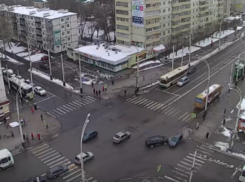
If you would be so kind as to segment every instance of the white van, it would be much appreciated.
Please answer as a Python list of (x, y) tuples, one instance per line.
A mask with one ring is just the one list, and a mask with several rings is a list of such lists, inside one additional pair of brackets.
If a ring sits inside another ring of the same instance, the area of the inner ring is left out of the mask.
[(0, 170), (1, 170), (5, 169), (14, 165), (14, 160), (12, 155), (8, 149), (2, 149), (4, 150), (0, 150)]

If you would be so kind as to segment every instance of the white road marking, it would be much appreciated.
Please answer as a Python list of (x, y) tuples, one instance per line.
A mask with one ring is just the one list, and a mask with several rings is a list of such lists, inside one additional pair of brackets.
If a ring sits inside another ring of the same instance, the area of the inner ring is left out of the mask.
[(182, 117), (182, 121), (186, 121), (184, 120), (187, 119), (189, 117), (190, 118), (191, 117), (189, 113), (183, 118)]
[(173, 110), (166, 115), (168, 115), (174, 117), (171, 115), (179, 111), (178, 109), (175, 109)]
[(29, 150), (32, 151), (32, 152), (39, 149), (39, 148), (43, 148), (41, 147), (48, 145), (46, 142), (45, 144), (43, 144), (32, 149)]
[(196, 146), (196, 147), (204, 150), (205, 151), (213, 153), (214, 151), (211, 150), (201, 146)]
[(144, 106), (147, 107), (153, 103), (155, 102), (153, 101), (150, 102), (146, 105)]
[(176, 109), (174, 108), (172, 108), (167, 111), (163, 113), (166, 115), (170, 115), (168, 114), (174, 111), (176, 111)]
[(73, 111), (77, 109), (71, 108), (68, 104), (64, 104), (62, 107), (66, 108), (68, 110)]
[[(190, 159), (183, 158), (184, 161), (185, 159), (185, 161), (190, 163), (193, 164), (193, 160), (188, 160)], [(203, 165), (196, 162), (198, 161), (195, 161), (195, 165), (201, 166)]]
[(144, 105), (149, 101), (151, 100), (146, 99), (146, 100), (138, 104), (140, 105)]
[(82, 101), (87, 104), (90, 104), (94, 102), (94, 101), (89, 100), (85, 98), (84, 97)]
[[(66, 112), (58, 108), (56, 108), (56, 110), (60, 111), (61, 113), (66, 114)], [(66, 111), (69, 112), (71, 111)], [(54, 109), (54, 110), (55, 110), (55, 109)]]
[(60, 113), (60, 112), (55, 110), (54, 108), (53, 111), (57, 114), (62, 116), (63, 114), (64, 116), (64, 113)]
[(48, 160), (44, 161), (45, 164), (50, 162), (51, 161), (60, 157), (62, 156), (60, 155), (58, 155)]
[(231, 178), (233, 178), (239, 170), (239, 168), (236, 168), (236, 169), (232, 175)]
[[(199, 162), (204, 164), (205, 162), (198, 159), (195, 159), (196, 162)], [(186, 156), (187, 158), (192, 159), (193, 162), (194, 157)]]
[[(40, 158), (41, 159), (41, 161), (43, 161), (60, 153), (55, 151), (55, 150), (48, 153), (48, 154), (44, 154), (44, 155), (40, 156), (38, 158)], [(47, 157), (44, 157), (44, 156), (47, 156)], [(52, 155), (51, 153), (53, 153)], [(55, 153), (54, 153), (55, 152)], [(51, 154), (51, 155), (50, 154)], [(44, 157), (44, 158), (43, 157)]]
[(49, 145), (47, 145), (43, 146), (44, 147), (37, 149), (39, 150), (33, 151), (31, 152), (34, 154), (35, 154), (47, 149), (47, 148), (51, 148), (50, 147)]
[(153, 110), (155, 111), (159, 109), (163, 106), (164, 106), (164, 104), (161, 104), (156, 108)]
[(177, 110), (176, 112), (171, 115), (173, 117), (179, 113), (180, 111), (181, 113), (181, 110)]
[(212, 155), (212, 153), (208, 152), (198, 149), (195, 149), (199, 152), (201, 152), (208, 155)]
[(37, 157), (52, 150), (54, 150), (52, 148), (48, 148), (48, 149), (39, 153), (33, 155), (36, 155)]
[(57, 162), (59, 162), (59, 161), (64, 159), (66, 157), (62, 157), (58, 159), (47, 164), (49, 166)]
[(177, 171), (173, 170), (173, 172), (181, 176), (188, 177), (188, 175), (183, 174)]
[(164, 178), (165, 178), (174, 182), (180, 182), (170, 177), (165, 175)]
[(159, 103), (156, 102), (149, 107), (148, 108), (148, 109), (152, 109), (151, 110), (159, 104)]
[(37, 104), (45, 101), (50, 99), (54, 97), (55, 96), (52, 96), (41, 100), (35, 103)]
[(83, 103), (78, 101), (72, 101), (80, 105), (84, 106), (87, 105)]
[(174, 167), (175, 169), (189, 175), (192, 173), (188, 172), (187, 172), (183, 170), (176, 167)]
[(55, 118), (57, 117), (55, 116), (49, 112), (46, 113)]
[(127, 102), (130, 102), (138, 98), (139, 97), (135, 97), (134, 95), (134, 97), (126, 99)]
[(184, 181), (182, 182), (187, 182), (187, 180), (181, 178), (175, 175), (173, 176), (179, 180)]
[(177, 119), (180, 120), (187, 115), (188, 115), (188, 112), (185, 113), (180, 117)]
[[(72, 162), (69, 161), (68, 160), (69, 159), (66, 159), (62, 161), (51, 166), (49, 167), (52, 168), (59, 165), (63, 164), (67, 165)], [(67, 164), (66, 161), (68, 161)]]
[(80, 108), (84, 106), (82, 105), (81, 105), (73, 101), (72, 103), (75, 105), (76, 105)]
[(70, 107), (74, 107), (76, 109), (80, 108), (80, 106), (76, 105), (75, 104), (71, 102), (72, 103), (66, 104)]
[(88, 182), (94, 178), (92, 177), (91, 177), (86, 180)]
[(79, 173), (81, 176), (81, 171), (82, 170), (78, 169), (77, 170), (63, 177), (63, 179), (66, 179), (71, 176), (77, 173)]
[[(196, 158), (199, 158), (201, 160), (207, 161), (207, 159), (202, 157), (199, 153), (198, 155), (197, 153)], [(194, 154), (193, 153), (189, 153), (189, 155), (194, 156)]]
[(133, 103), (137, 105), (137, 103), (141, 102), (142, 101), (147, 100), (144, 98), (142, 98)]

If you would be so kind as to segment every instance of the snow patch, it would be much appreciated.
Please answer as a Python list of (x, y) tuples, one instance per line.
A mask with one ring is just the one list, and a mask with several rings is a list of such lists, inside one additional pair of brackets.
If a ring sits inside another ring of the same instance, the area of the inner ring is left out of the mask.
[(215, 142), (215, 146), (219, 148), (221, 148), (219, 149), (223, 151), (227, 151), (227, 150), (229, 147), (229, 143), (222, 142), (218, 141), (220, 142)]
[(46, 54), (42, 53), (36, 53), (38, 54), (31, 55), (29, 60), (29, 56), (25, 57), (25, 60), (30, 61), (30, 59), (32, 63), (33, 62), (41, 61), (41, 58), (44, 56), (48, 56)]
[[(7, 61), (17, 65), (25, 65), (23, 63), (16, 60), (8, 56), (6, 56), (8, 59)], [(1, 56), (0, 57), (2, 57), (2, 53)], [(5, 56), (3, 57), (5, 58)]]
[(195, 45), (201, 47), (205, 47), (209, 45), (211, 45), (211, 41), (213, 41), (213, 43), (219, 40), (220, 39), (213, 38), (209, 38), (211, 37), (207, 38), (196, 43)]
[(158, 64), (160, 65), (151, 66), (140, 70), (139, 72), (144, 71), (151, 69), (152, 69), (163, 66), (163, 64)]
[(218, 38), (223, 38), (229, 35), (234, 33), (236, 31), (232, 30), (224, 30), (223, 32), (222, 30), (220, 34), (220, 32), (216, 32), (210, 37), (217, 38), (220, 39)]
[(230, 138), (231, 136), (231, 131), (225, 127), (224, 126), (220, 126), (220, 127), (222, 130), (223, 131), (219, 132), (225, 136)]
[[(16, 44), (12, 42), (10, 42), (8, 46), (8, 44), (5, 45), (5, 51), (16, 54), (22, 52), (26, 50), (26, 47), (20, 46), (18, 46), (19, 44), (14, 45)], [(10, 48), (9, 46), (10, 44)]]
[[(158, 64), (156, 63), (160, 64), (162, 63), (158, 60), (154, 61), (150, 60), (152, 61), (147, 61), (139, 64), (139, 68), (144, 67), (142, 66), (146, 66), (152, 64)], [(132, 68), (136, 69), (137, 67), (137, 65)]]
[[(43, 78), (44, 79), (52, 82), (68, 89), (73, 91), (73, 87), (66, 83), (66, 86), (63, 86), (63, 81), (62, 81), (58, 79), (53, 78), (53, 80), (50, 80), (50, 76), (45, 73), (40, 71), (33, 68), (32, 67), (32, 72), (33, 74)], [(30, 70), (31, 69), (27, 70), (30, 71)]]
[(230, 153), (234, 156), (244, 159), (245, 159), (245, 155), (240, 153), (228, 152)]
[(153, 86), (159, 84), (159, 81), (155, 81), (157, 82), (154, 82), (145, 86), (141, 87), (140, 90), (141, 90), (152, 87)]
[[(176, 56), (176, 52), (170, 54), (169, 57), (170, 59), (175, 58), (181, 58), (182, 56), (182, 49), (181, 49), (177, 51), (177, 55)], [(184, 48), (183, 49), (183, 57), (187, 55), (189, 55), (189, 49), (190, 48), (186, 47)], [(198, 47), (191, 46), (191, 53), (195, 52), (196, 51), (202, 49)]]
[(241, 30), (243, 27), (242, 26), (238, 26), (237, 29), (237, 30)]
[[(17, 56), (21, 57), (25, 57), (29, 55), (28, 52), (24, 52), (16, 54)], [(31, 50), (29, 53), (31, 54)]]

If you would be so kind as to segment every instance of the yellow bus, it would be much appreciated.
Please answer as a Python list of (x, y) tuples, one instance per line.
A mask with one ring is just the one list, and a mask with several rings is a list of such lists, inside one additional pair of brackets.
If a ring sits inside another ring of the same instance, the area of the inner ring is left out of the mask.
[[(221, 94), (222, 89), (221, 85), (217, 84), (215, 84), (209, 87), (208, 101), (208, 104), (210, 104), (218, 98)], [(195, 108), (202, 109), (206, 108), (205, 107), (207, 92), (207, 90), (204, 91), (196, 96), (195, 99), (194, 104)]]
[(171, 72), (168, 73), (160, 77), (159, 84), (161, 87), (166, 88), (167, 88), (173, 85), (174, 84), (176, 84), (179, 80), (181, 78), (187, 74), (188, 66), (188, 65), (184, 66), (183, 66), (171, 71)]

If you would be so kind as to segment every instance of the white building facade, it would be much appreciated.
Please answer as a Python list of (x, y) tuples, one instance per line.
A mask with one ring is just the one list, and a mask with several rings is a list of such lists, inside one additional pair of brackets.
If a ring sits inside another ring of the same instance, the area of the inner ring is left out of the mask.
[(77, 15), (76, 13), (68, 12), (68, 10), (60, 10), (56, 11), (48, 9), (49, 8), (41, 9), (31, 7), (15, 6), (11, 6), (1, 5), (0, 10), (1, 14), (9, 18), (12, 23), (14, 38), (22, 42), (29, 43), (31, 46), (48, 51), (54, 54), (58, 54), (62, 52), (67, 50), (67, 46), (73, 48), (78, 47), (78, 28)]

